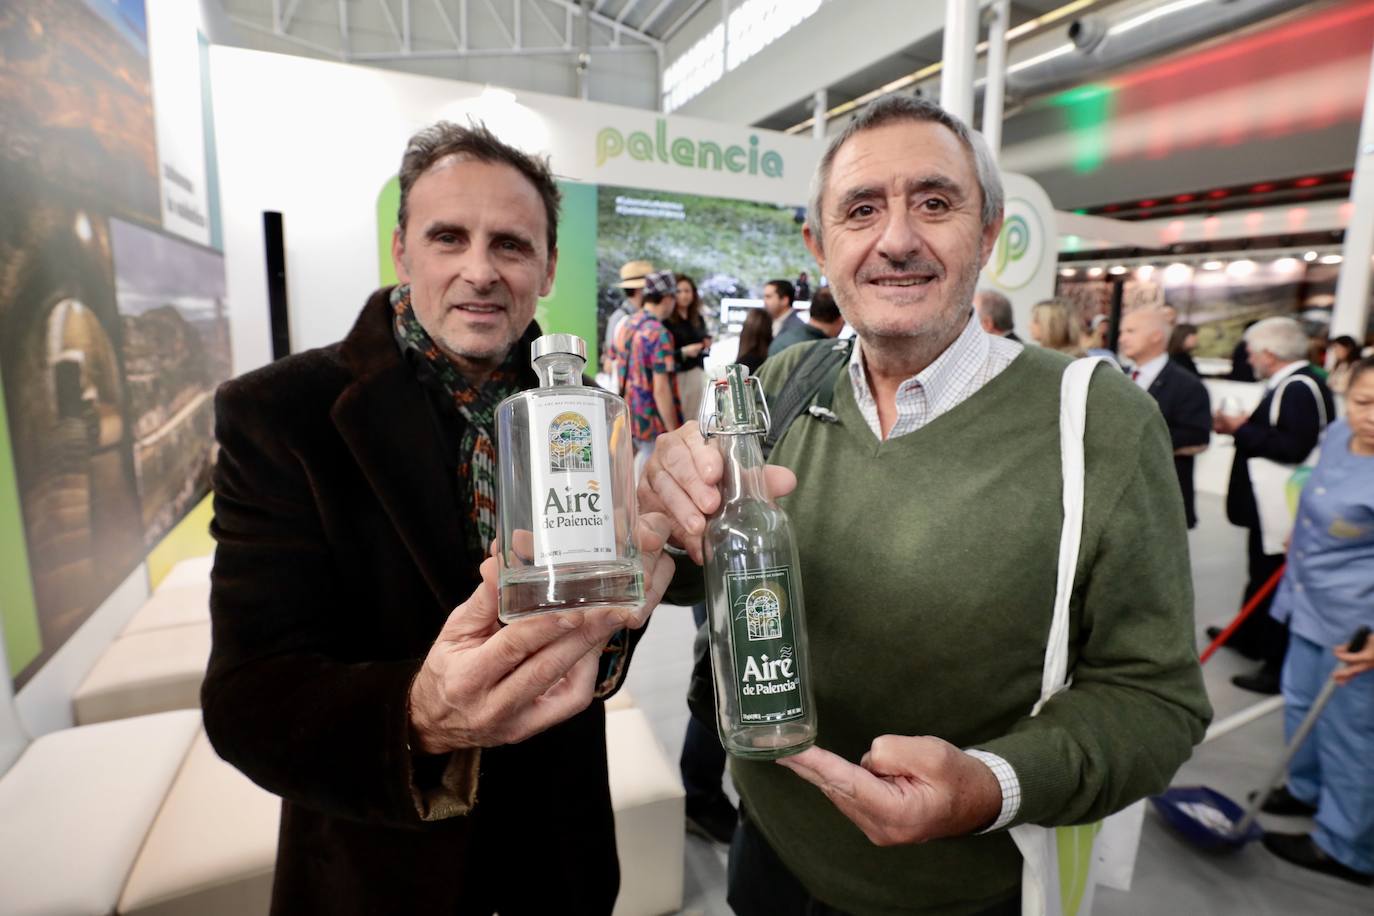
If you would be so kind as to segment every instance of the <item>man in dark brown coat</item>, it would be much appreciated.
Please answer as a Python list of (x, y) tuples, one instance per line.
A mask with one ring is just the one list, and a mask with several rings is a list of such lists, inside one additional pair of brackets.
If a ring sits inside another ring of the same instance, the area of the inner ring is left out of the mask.
[(215, 475), (214, 647), (202, 695), (206, 729), (219, 753), (283, 800), (273, 913), (489, 914), (610, 913), (618, 890), (618, 868), (607, 778), (603, 703), (622, 681), (635, 639), (672, 571), (659, 551), (668, 529), (662, 516), (646, 516), (638, 535), (645, 554), (647, 602), (643, 607), (544, 615), (501, 628), (496, 619), (495, 559), (484, 559), (495, 530), (495, 404), (536, 381), (528, 363), (536, 300), (549, 291), (555, 271), (558, 192), (546, 164), (505, 145), (485, 130), (440, 123), (413, 136), (402, 161), (400, 217), (392, 251), (401, 285), (374, 293), (342, 343), (289, 357), (224, 385), (217, 396), (217, 436), (222, 447)]

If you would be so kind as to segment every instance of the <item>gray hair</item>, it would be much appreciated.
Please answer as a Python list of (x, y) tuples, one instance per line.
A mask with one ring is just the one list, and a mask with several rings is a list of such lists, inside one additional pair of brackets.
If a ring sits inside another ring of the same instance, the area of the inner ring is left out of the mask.
[(529, 180), (541, 198), (547, 217), (547, 243), (550, 254), (556, 249), (561, 193), (546, 158), (530, 155), (502, 141), (481, 122), (465, 126), (441, 120), (417, 132), (408, 140), (399, 173), (400, 197), (398, 212), (398, 226), (403, 234), (406, 229), (410, 190), (421, 175), (437, 162), (447, 156), (454, 155), (483, 162), (509, 165)]
[(831, 139), (814, 172), (811, 182), (807, 221), (813, 236), (822, 248), (821, 203), (833, 162), (842, 146), (858, 133), (905, 121), (937, 123), (951, 130), (971, 156), (982, 199), (980, 216), (983, 229), (993, 225), (1002, 215), (1004, 196), (1000, 173), (990, 149), (981, 135), (931, 100), (905, 95), (887, 95), (869, 105), (847, 123), (842, 131)]
[(1287, 317), (1277, 316), (1262, 320), (1253, 325), (1245, 332), (1244, 338), (1250, 353), (1268, 352), (1278, 359), (1286, 363), (1307, 359), (1309, 340), (1298, 321)]
[(1014, 327), (1013, 307), (1008, 297), (998, 291), (988, 289), (978, 291), (974, 296), (975, 305), (980, 315), (986, 317), (991, 323), (993, 328), (1001, 332), (1011, 331)]

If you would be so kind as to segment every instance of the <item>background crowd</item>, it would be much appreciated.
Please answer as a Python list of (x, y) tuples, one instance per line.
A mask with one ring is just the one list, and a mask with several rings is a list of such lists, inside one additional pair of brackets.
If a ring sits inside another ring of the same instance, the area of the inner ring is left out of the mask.
[[(1265, 812), (1316, 817), (1311, 834), (1268, 834), (1266, 844), (1275, 854), (1309, 868), (1365, 884), (1374, 872), (1374, 781), (1365, 762), (1374, 754), (1374, 677), (1356, 677), (1374, 666), (1374, 649), (1355, 656), (1341, 648), (1356, 625), (1374, 621), (1374, 349), (1348, 337), (1312, 333), (1293, 318), (1273, 317), (1249, 323), (1228, 367), (1216, 365), (1217, 377), (1265, 384), (1261, 403), (1247, 414), (1229, 397), (1214, 406), (1193, 355), (1199, 332), (1169, 307), (1141, 307), (1126, 312), (1115, 325), (1107, 313), (1091, 313), (1071, 299), (1055, 298), (1034, 305), (1026, 332), (1035, 344), (1076, 358), (1096, 357), (1125, 373), (1156, 401), (1171, 437), (1180, 498), (1189, 529), (1197, 525), (1193, 475), (1195, 457), (1210, 447), (1214, 434), (1232, 439), (1236, 452), (1227, 493), (1227, 519), (1247, 531), (1247, 583), (1236, 604), (1253, 610), (1223, 645), (1260, 663), (1254, 672), (1233, 677), (1236, 686), (1262, 694), (1284, 693), (1286, 729), (1291, 736), (1332, 670), (1348, 685), (1292, 768), (1290, 780), (1264, 800)], [(635, 260), (621, 269), (625, 305), (607, 322), (607, 377), (632, 405), (639, 468), (647, 460), (657, 436), (700, 416), (705, 360), (719, 335), (731, 333), (704, 314), (694, 279)], [(755, 372), (765, 360), (798, 343), (839, 336), (845, 324), (823, 279), (813, 293), (804, 274), (797, 282), (770, 280), (763, 287), (762, 306), (748, 310), (739, 329), (735, 359)], [(720, 786), (725, 759), (714, 736), (693, 720), (688, 727), (681, 764), (687, 796), (689, 830), (728, 844), (737, 813)], [(976, 319), (987, 334), (1018, 341), (1010, 300), (986, 289), (975, 296)], [(1277, 542), (1263, 511), (1275, 486), (1287, 492), (1293, 476), (1306, 483), (1296, 515), (1276, 524), (1294, 534)], [(1252, 476), (1265, 464), (1280, 469), (1278, 483)], [(803, 293), (810, 300), (805, 318), (793, 305)], [(693, 608), (699, 626), (705, 616), (704, 604)]]

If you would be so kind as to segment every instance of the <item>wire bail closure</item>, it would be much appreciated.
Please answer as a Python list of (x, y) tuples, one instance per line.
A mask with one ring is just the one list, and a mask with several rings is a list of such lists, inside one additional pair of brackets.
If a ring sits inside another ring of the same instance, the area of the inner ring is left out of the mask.
[(699, 425), (704, 439), (708, 440), (716, 436), (765, 435), (771, 426), (771, 417), (765, 395), (757, 377), (747, 376), (741, 380), (753, 397), (754, 417), (763, 420), (761, 424), (740, 425), (727, 428), (723, 426), (719, 406), (720, 391), (729, 389), (730, 377), (726, 375), (710, 380), (709, 398), (703, 398), (699, 418)]

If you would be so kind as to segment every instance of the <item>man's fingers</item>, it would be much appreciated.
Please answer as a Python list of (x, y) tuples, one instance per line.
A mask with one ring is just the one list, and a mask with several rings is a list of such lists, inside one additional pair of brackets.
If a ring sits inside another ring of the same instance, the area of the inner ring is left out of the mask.
[(852, 821), (873, 841), (881, 842), (885, 834), (879, 820), (885, 805), (892, 804), (893, 789), (887, 782), (861, 766), (857, 766), (830, 752), (814, 746), (799, 754), (783, 758), (777, 761), (820, 789), (833, 804)]
[(518, 529), (512, 532), (511, 550), (515, 559), (524, 564), (532, 563), (534, 555), (534, 537), (532, 531), (525, 529)]
[(717, 450), (702, 440), (695, 421), (690, 421), (682, 428), (659, 438), (640, 485), (641, 499), (649, 509), (665, 509), (688, 538), (698, 536), (704, 529), (704, 516), (715, 510), (719, 502), (718, 484), (723, 465)]
[(645, 584), (645, 599), (625, 625), (633, 629), (638, 629), (644, 625), (653, 611), (661, 601), (664, 593), (671, 583), (675, 569), (675, 561), (665, 553), (660, 552), (652, 555), (646, 555)]
[(764, 468), (765, 486), (771, 497), (776, 498), (784, 496), (792, 492), (798, 483), (795, 473), (788, 468), (776, 465), (769, 465)]
[[(546, 693), (576, 665), (580, 658), (594, 651), (598, 653), (613, 633), (624, 626), (631, 612), (623, 607), (582, 612), (586, 617), (575, 630), (563, 630), (561, 635), (540, 645), (509, 670), (507, 675), (492, 687), (488, 697), (495, 710), (516, 711)], [(512, 625), (504, 629), (490, 640), (484, 650), (518, 626)]]
[(641, 552), (645, 554), (656, 554), (662, 550), (672, 533), (672, 521), (666, 514), (658, 512), (647, 512), (639, 516), (639, 524), (636, 533), (636, 542)]
[(847, 799), (865, 806), (888, 796), (883, 781), (868, 770), (824, 749), (814, 746), (796, 755), (781, 758), (778, 762), (819, 788), (834, 800)]
[(944, 755), (950, 752), (958, 753), (957, 749), (938, 739), (922, 736), (889, 735), (878, 736), (872, 743), (862, 762), (865, 768), (881, 776), (904, 776), (923, 781), (934, 771), (945, 765)]
[(585, 709), (592, 700), (599, 663), (600, 651), (588, 651), (564, 676), (543, 694), (537, 697), (513, 714), (507, 721), (503, 734), (508, 744), (522, 741), (570, 718)]

